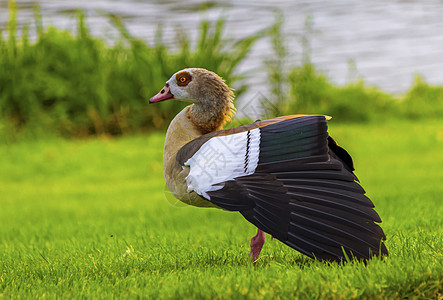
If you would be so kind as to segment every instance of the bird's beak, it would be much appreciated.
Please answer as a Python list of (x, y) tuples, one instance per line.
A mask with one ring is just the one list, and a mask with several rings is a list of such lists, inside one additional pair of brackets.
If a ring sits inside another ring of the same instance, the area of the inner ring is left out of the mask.
[(174, 98), (174, 95), (171, 93), (169, 85), (168, 84), (164, 87), (163, 87), (161, 91), (150, 99), (149, 102), (150, 103), (154, 103), (163, 101)]

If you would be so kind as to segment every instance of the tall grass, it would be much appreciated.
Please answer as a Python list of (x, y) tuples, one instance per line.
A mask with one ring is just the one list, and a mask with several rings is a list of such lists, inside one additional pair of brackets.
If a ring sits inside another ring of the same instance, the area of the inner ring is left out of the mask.
[(110, 46), (102, 39), (91, 36), (84, 14), (80, 11), (77, 12), (77, 31), (73, 33), (52, 26), (44, 27), (37, 7), (35, 21), (38, 37), (34, 43), (29, 42), (28, 25), (22, 32), (20, 40), (17, 36), (16, 21), (17, 10), (15, 1), (9, 1), (10, 15), (7, 38), (0, 35), (0, 119), (2, 123), (0, 132), (10, 132), (24, 127), (36, 131), (51, 131), (67, 136), (75, 136), (91, 134), (118, 134), (163, 127), (184, 105), (177, 102), (166, 103), (161, 106), (147, 107), (146, 103), (148, 98), (157, 93), (171, 75), (178, 70), (190, 66), (207, 68), (218, 73), (237, 89), (237, 96), (247, 88), (240, 81), (242, 77), (235, 71), (261, 33), (236, 41), (223, 38), (224, 20), (219, 20), (215, 24), (205, 21), (200, 24), (200, 33), (196, 44), (192, 45), (186, 33), (181, 33), (177, 41), (176, 50), (172, 50), (162, 42), (162, 30), (158, 30), (155, 44), (151, 45), (132, 36), (117, 18), (111, 18), (121, 37)]
[(285, 107), (286, 111), (293, 111), (310, 114), (313, 113), (330, 115), (341, 121), (364, 122), (382, 117), (393, 117), (396, 113), (398, 116), (398, 106), (402, 104), (395, 96), (384, 92), (375, 87), (367, 87), (362, 80), (343, 86), (337, 86), (331, 83), (327, 77), (316, 70), (312, 64), (303, 64), (302, 66), (293, 68), (289, 74), (290, 94), (292, 101), (288, 102)]

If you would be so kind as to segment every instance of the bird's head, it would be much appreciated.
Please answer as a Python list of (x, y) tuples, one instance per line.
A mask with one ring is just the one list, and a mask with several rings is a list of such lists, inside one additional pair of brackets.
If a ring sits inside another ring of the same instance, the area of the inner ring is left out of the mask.
[(213, 105), (212, 101), (231, 102), (233, 99), (233, 91), (228, 87), (223, 79), (215, 73), (201, 68), (188, 68), (177, 72), (168, 80), (160, 92), (149, 100), (149, 103), (155, 103), (171, 99), (175, 99), (193, 103), (197, 105)]
[(159, 93), (150, 99), (148, 103), (155, 103), (167, 100), (174, 99), (189, 102), (193, 104), (190, 110), (190, 118), (199, 129), (203, 132), (209, 132), (219, 128), (225, 123), (230, 121), (235, 109), (233, 103), (234, 94), (222, 78), (215, 73), (201, 68), (187, 68), (175, 73), (166, 83)]

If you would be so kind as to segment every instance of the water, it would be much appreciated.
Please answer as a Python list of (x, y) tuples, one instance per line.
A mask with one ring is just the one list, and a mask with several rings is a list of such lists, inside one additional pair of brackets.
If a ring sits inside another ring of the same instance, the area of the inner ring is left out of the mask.
[[(140, 0), (63, 1), (57, 0), (23, 1), (16, 1), (20, 7), (18, 21), (20, 26), (33, 20), (33, 5), (40, 4), (44, 24), (53, 24), (59, 27), (74, 30), (75, 26), (74, 10), (79, 8), (85, 11), (93, 34), (111, 39), (117, 34), (105, 16), (107, 13), (121, 16), (130, 32), (152, 44), (158, 23), (163, 25), (165, 42), (173, 45), (177, 29), (183, 29), (195, 39), (198, 31), (198, 25), (202, 19), (217, 20), (221, 15), (227, 19), (225, 33), (227, 37), (240, 38), (270, 26), (274, 21), (276, 9), (281, 9), (284, 15), (284, 32), (287, 39), (291, 59), (294, 64), (301, 61), (301, 48), (300, 37), (303, 32), (303, 25), (307, 16), (312, 16), (315, 33), (310, 35), (311, 55), (312, 62), (335, 82), (341, 84), (362, 77), (368, 84), (377, 86), (386, 91), (399, 94), (405, 92), (412, 82), (415, 73), (421, 74), (430, 83), (443, 85), (443, 0), (405, 0), (401, 1), (385, 0), (366, 1), (346, 0), (329, 1), (325, 0), (284, 0), (270, 1), (256, 0), (232, 1), (222, 0), (202, 2), (193, 0), (185, 2), (174, 0), (145, 2)], [(269, 58), (272, 54), (269, 41), (263, 39), (255, 47), (245, 63), (241, 66), (241, 70), (259, 69), (249, 80), (253, 84), (253, 88), (244, 98), (243, 102), (260, 94), (267, 95), (267, 81), (262, 64), (263, 59)], [(0, 28), (5, 28), (7, 24), (7, 0), (0, 0)]]

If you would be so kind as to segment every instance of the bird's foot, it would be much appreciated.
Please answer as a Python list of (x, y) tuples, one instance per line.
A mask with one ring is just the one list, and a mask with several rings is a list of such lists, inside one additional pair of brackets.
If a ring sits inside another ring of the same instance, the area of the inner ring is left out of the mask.
[(254, 264), (258, 259), (263, 246), (265, 241), (265, 232), (259, 229), (258, 228), (257, 233), (251, 240), (250, 247), (251, 245), (250, 258), (251, 259)]

